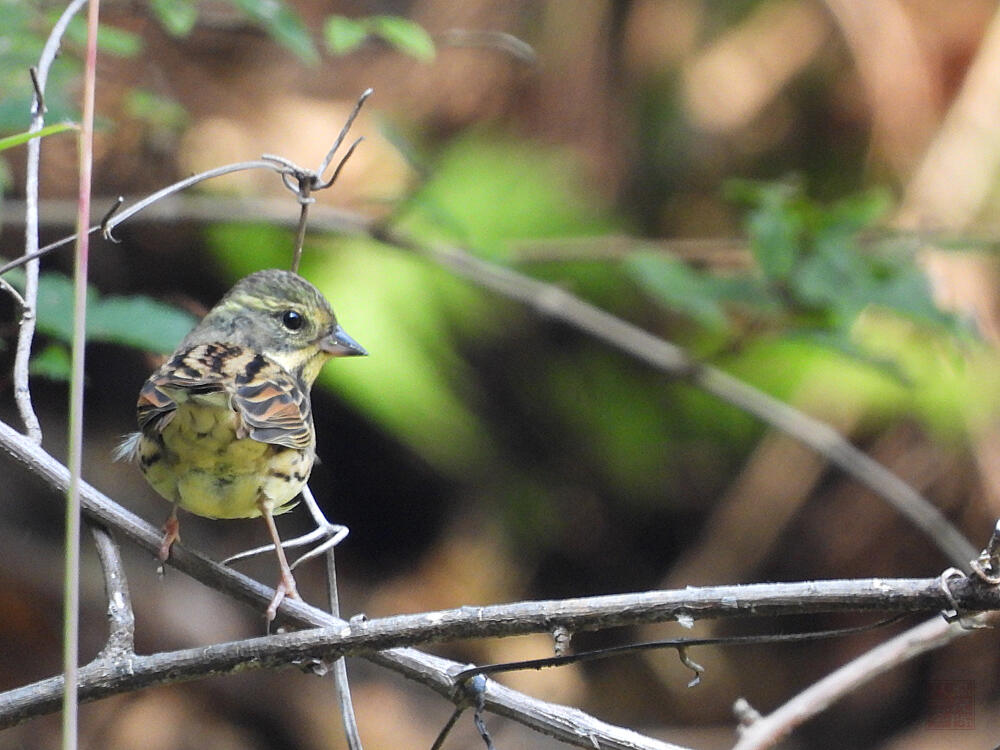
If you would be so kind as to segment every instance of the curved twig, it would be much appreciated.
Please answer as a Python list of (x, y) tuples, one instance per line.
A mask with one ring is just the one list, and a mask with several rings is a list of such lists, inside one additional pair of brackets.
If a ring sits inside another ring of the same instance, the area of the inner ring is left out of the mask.
[(134, 637), (135, 619), (126, 575), (119, 548), (112, 535), (104, 526), (90, 525), (95, 542), (105, 580), (105, 587), (108, 604), (109, 636), (100, 658), (114, 660), (134, 654)]
[[(31, 440), (40, 444), (42, 439), (41, 427), (32, 405), (29, 383), (29, 364), (36, 317), (34, 313), (38, 289), (39, 262), (35, 258), (27, 263), (24, 296), (13, 371), (15, 401), (27, 434)], [(73, 0), (66, 8), (54, 25), (45, 43), (37, 65), (30, 72), (35, 91), (29, 133), (37, 132), (43, 128), (45, 115), (44, 92), (50, 67), (58, 53), (62, 37), (71, 19), (86, 4), (86, 0)], [(35, 138), (27, 143), (27, 163), (25, 181), (26, 204), (25, 217), (25, 255), (32, 256), (38, 249), (38, 218), (39, 174), (41, 139)]]

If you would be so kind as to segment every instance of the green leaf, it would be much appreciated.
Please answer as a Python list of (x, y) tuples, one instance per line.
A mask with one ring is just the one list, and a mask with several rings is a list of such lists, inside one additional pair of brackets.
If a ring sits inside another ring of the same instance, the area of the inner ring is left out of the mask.
[(368, 28), (364, 23), (339, 15), (331, 15), (324, 21), (323, 34), (327, 49), (332, 53), (338, 55), (345, 55), (357, 49), (365, 40), (368, 36)]
[(824, 216), (825, 223), (830, 227), (834, 227), (846, 231), (855, 232), (869, 227), (885, 215), (891, 206), (891, 197), (885, 189), (873, 189), (843, 198), (827, 209)]
[(933, 300), (928, 278), (920, 268), (914, 265), (897, 268), (892, 276), (879, 283), (873, 285), (870, 295), (870, 304), (876, 305), (915, 321), (943, 327), (953, 333), (965, 335), (969, 332), (958, 317), (942, 311)]
[(132, 117), (158, 127), (173, 131), (180, 131), (187, 124), (189, 119), (187, 111), (177, 102), (144, 89), (133, 89), (126, 94), (124, 105), (125, 112)]
[[(101, 25), (98, 30), (98, 47), (101, 51), (114, 56), (128, 58), (137, 56), (143, 49), (143, 39), (138, 35), (120, 28), (105, 25)], [(87, 33), (86, 20), (80, 16), (76, 16), (70, 22), (66, 31), (66, 37), (76, 43), (82, 45), (86, 43)]]
[(151, 0), (151, 7), (161, 25), (172, 35), (176, 37), (183, 37), (188, 35), (197, 21), (198, 15), (198, 8), (195, 0)]
[(676, 259), (665, 255), (648, 252), (641, 252), (629, 256), (624, 263), (625, 268), (644, 288), (668, 307), (689, 316), (698, 323), (714, 329), (725, 329), (729, 325), (724, 311), (716, 298), (709, 278)]
[(422, 26), (408, 19), (398, 16), (381, 15), (370, 17), (367, 22), (371, 33), (379, 37), (398, 50), (423, 62), (428, 62), (434, 59), (436, 52), (434, 43), (430, 36)]
[(318, 64), (319, 55), (304, 23), (299, 15), (280, 0), (228, 0), (262, 27), (274, 40), (294, 53), (304, 62), (311, 65)]
[(804, 250), (804, 243), (807, 226), (803, 216), (792, 204), (784, 190), (775, 189), (762, 192), (760, 204), (748, 216), (747, 227), (751, 249), (764, 274), (770, 279), (780, 281), (787, 279)]
[[(103, 297), (92, 287), (88, 287), (87, 314), (87, 339), (123, 345), (161, 353), (170, 353), (198, 320), (186, 312), (141, 295), (128, 297), (114, 296)], [(73, 332), (73, 280), (62, 274), (49, 272), (40, 275), (37, 305), (37, 328), (40, 333), (67, 344), (71, 343)], [(5, 277), (22, 290), (24, 277), (22, 269), (15, 269)]]
[(828, 252), (815, 254), (803, 259), (789, 280), (790, 291), (795, 301), (816, 308), (845, 307), (848, 303), (859, 311), (864, 305), (858, 298), (864, 299), (870, 291), (868, 274), (864, 262), (851, 246), (842, 244), (836, 248), (828, 244)]
[(25, 132), (3, 138), (0, 138), (0, 151), (1, 151), (27, 143), (33, 138), (43, 137), (69, 130), (78, 130), (78, 124), (67, 122), (45, 126), (35, 133)]
[(161, 353), (170, 353), (198, 320), (188, 313), (145, 296), (138, 295), (129, 297), (110, 296), (88, 304), (87, 335), (89, 340), (108, 342)]
[(68, 349), (65, 345), (52, 343), (48, 345), (40, 352), (32, 357), (28, 370), (33, 374), (48, 378), (54, 381), (69, 381), (71, 373), (71, 357)]

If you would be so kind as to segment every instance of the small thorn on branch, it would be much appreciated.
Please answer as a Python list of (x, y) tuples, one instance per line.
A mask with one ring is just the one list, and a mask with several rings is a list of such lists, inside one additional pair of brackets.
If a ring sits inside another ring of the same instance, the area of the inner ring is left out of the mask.
[(995, 586), (1000, 585), (1000, 519), (998, 519), (987, 545), (975, 560), (971, 561), (972, 571), (979, 579), (988, 584)]
[(761, 714), (744, 698), (740, 697), (734, 702), (733, 711), (741, 729), (751, 726), (762, 718)]
[(102, 236), (107, 240), (120, 245), (120, 240), (114, 237), (109, 226), (109, 222), (122, 206), (124, 202), (124, 197), (119, 195), (115, 201), (102, 218), (99, 225), (101, 230)]
[(572, 632), (566, 627), (559, 625), (552, 629), (553, 646), (555, 656), (560, 657), (567, 654), (572, 638)]
[(44, 94), (38, 76), (38, 68), (35, 66), (29, 66), (29, 73), (32, 83), (35, 95), (35, 101), (34, 114), (45, 114), (47, 110), (44, 99)]

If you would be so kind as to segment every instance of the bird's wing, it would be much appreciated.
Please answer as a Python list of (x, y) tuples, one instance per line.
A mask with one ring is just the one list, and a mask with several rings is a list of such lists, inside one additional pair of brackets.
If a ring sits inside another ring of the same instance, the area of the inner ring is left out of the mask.
[(303, 450), (313, 446), (314, 438), (308, 392), (301, 387), (297, 379), (278, 364), (261, 355), (257, 355), (234, 376), (235, 389), (231, 400), (249, 431), (250, 437), (258, 441)]
[(140, 390), (137, 406), (137, 417), (140, 430), (162, 430), (173, 417), (179, 403), (198, 395), (224, 392), (225, 370), (222, 363), (227, 359), (224, 354), (237, 354), (243, 350), (235, 347), (223, 347), (216, 345), (202, 345), (177, 353), (148, 379)]
[(309, 398), (295, 378), (273, 360), (242, 347), (219, 344), (202, 344), (177, 354), (147, 380), (140, 392), (137, 409), (140, 430), (162, 430), (176, 411), (179, 402), (217, 394), (225, 394), (231, 407), (237, 412), (247, 435), (257, 441), (304, 450), (313, 444)]

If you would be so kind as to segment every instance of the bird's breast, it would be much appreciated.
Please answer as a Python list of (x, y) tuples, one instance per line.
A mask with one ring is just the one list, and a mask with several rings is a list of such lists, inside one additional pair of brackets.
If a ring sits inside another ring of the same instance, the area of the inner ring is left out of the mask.
[(259, 441), (246, 436), (238, 416), (223, 393), (193, 395), (179, 401), (172, 417), (158, 430), (144, 432), (139, 451), (140, 465), (149, 482), (162, 496), (194, 514), (215, 518), (240, 518), (260, 515), (259, 500), (267, 503), (275, 514), (287, 510), (308, 479), (314, 459), (313, 449), (302, 450)]

